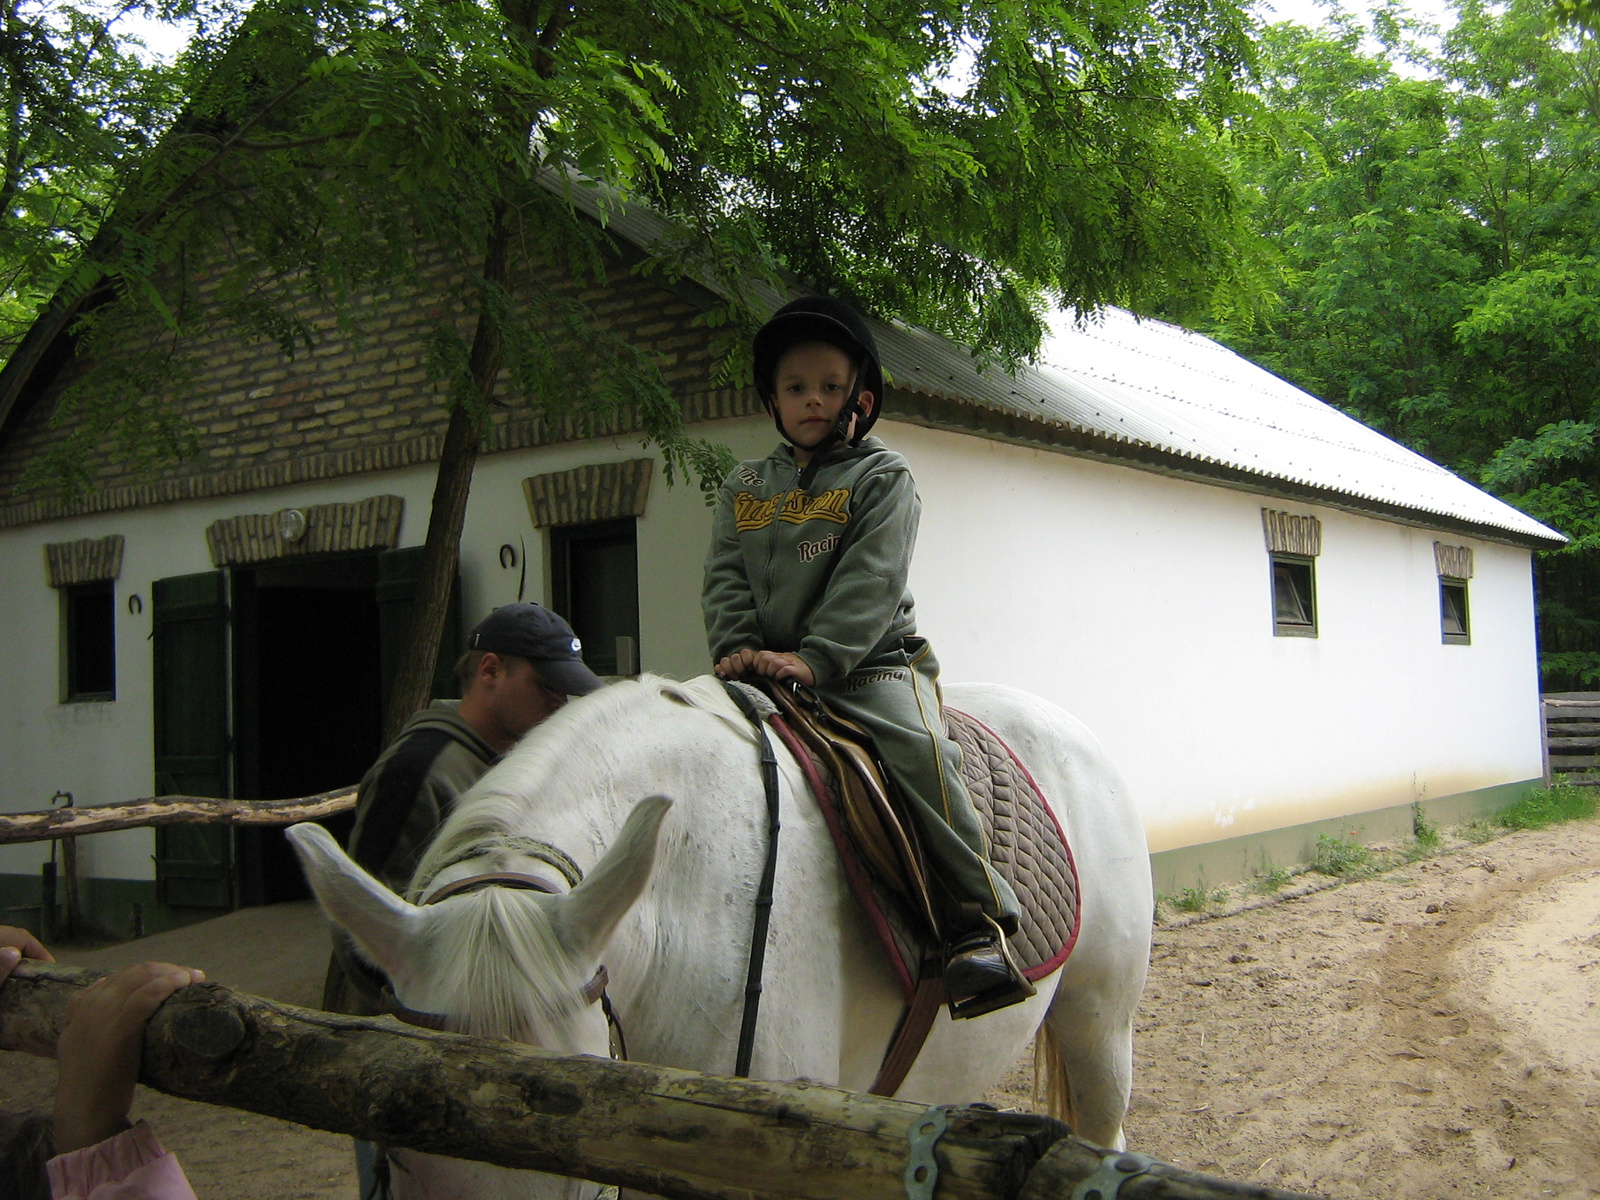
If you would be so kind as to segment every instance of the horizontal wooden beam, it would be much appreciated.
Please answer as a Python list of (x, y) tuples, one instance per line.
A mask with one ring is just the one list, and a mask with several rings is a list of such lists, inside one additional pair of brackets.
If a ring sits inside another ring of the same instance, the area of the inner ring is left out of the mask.
[[(346, 1017), (290, 1006), (206, 984), (183, 988), (151, 1020), (144, 1038), (141, 1081), (170, 1095), (262, 1113), (377, 1143), (615, 1184), (678, 1200), (886, 1200), (905, 1195), (911, 1132), (930, 1115), (923, 1105), (842, 1091), (818, 1084), (731, 1079), (647, 1064), (555, 1055), (526, 1045), (423, 1030), (385, 1018)], [(1071, 1136), (1065, 1126), (1048, 1118), (975, 1107), (951, 1110), (935, 1149), (938, 1200), (1064, 1200), (1103, 1164), (1106, 1153)], [(0, 989), (0, 1048), (52, 1054), (69, 997), (103, 973), (25, 962)], [(1291, 1192), (1220, 1180), (1159, 1163), (1122, 1186), (1124, 1200), (1310, 1200)]]
[(115, 805), (74, 807), (0, 815), (0, 844), (28, 842), (157, 825), (210, 823), (243, 826), (273, 826), (320, 819), (355, 809), (356, 789), (346, 788), (311, 796), (271, 801), (252, 801), (175, 795), (141, 799)]

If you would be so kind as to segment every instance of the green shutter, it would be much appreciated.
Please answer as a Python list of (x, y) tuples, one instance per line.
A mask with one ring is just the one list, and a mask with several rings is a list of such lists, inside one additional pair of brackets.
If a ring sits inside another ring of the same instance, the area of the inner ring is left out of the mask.
[[(378, 557), (377, 599), (379, 607), (382, 697), (387, 707), (393, 682), (409, 631), (413, 600), (424, 548), (420, 546), (382, 552)], [(462, 637), (460, 583), (458, 577), (453, 581), (444, 630), (435, 667), (432, 698), (444, 698), (460, 696), (453, 671), (455, 662), (462, 652)]]
[[(154, 581), (153, 594), (155, 793), (229, 797), (226, 579), (223, 572), (218, 571)], [(231, 829), (227, 826), (185, 825), (156, 828), (157, 898), (172, 906), (227, 908), (233, 906)]]

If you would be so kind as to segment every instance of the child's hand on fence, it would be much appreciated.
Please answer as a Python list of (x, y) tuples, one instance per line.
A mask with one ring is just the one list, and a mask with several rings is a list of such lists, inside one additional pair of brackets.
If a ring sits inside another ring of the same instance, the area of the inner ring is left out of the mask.
[(54, 1112), (57, 1153), (64, 1154), (102, 1141), (130, 1127), (127, 1118), (140, 1065), (143, 1032), (149, 1019), (173, 993), (187, 985), (204, 981), (203, 971), (163, 963), (147, 962), (126, 968), (89, 986), (70, 1000), (57, 1048), (59, 1077)]
[(0, 982), (4, 981), (23, 957), (47, 962), (54, 961), (52, 954), (28, 931), (20, 928), (0, 925)]

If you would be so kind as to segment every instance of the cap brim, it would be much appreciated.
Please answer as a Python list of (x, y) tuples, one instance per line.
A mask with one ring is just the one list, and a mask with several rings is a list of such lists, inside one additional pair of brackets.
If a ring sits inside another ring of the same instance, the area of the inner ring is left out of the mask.
[(542, 681), (553, 690), (576, 696), (589, 694), (604, 686), (603, 680), (595, 674), (581, 660), (535, 660), (534, 664)]

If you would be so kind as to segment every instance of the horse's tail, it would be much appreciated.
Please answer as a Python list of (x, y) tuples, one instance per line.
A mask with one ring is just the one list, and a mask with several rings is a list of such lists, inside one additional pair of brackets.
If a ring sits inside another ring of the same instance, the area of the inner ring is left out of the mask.
[(1047, 1022), (1038, 1030), (1034, 1045), (1034, 1072), (1033, 1105), (1034, 1109), (1062, 1121), (1076, 1131), (1077, 1125), (1073, 1108), (1069, 1081), (1057, 1036), (1051, 1024)]

